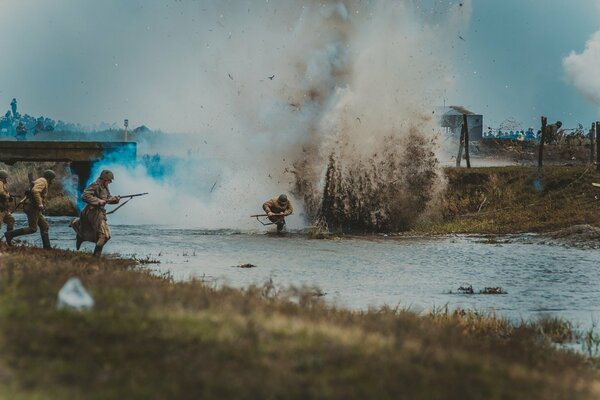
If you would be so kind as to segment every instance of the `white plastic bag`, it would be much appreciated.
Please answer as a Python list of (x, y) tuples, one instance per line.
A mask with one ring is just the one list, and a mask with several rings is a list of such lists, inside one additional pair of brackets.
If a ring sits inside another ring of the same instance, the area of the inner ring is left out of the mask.
[(58, 296), (57, 309), (70, 308), (78, 310), (91, 309), (94, 305), (94, 301), (93, 299), (83, 286), (79, 278), (70, 278), (59, 291)]

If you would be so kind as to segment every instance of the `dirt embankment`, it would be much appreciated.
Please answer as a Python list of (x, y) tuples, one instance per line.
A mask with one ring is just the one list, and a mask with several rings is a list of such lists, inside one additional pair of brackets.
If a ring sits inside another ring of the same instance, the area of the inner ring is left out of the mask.
[(480, 233), (501, 234), (525, 232), (547, 232), (556, 231), (576, 225), (600, 226), (600, 190), (590, 184), (600, 181), (600, 175), (595, 172), (595, 165), (566, 166), (548, 165), (540, 171), (535, 167), (522, 167), (448, 168), (444, 171), (447, 178), (447, 187), (439, 203), (440, 216), (437, 222), (422, 222), (413, 231), (421, 233)]
[[(519, 165), (532, 166), (538, 166), (539, 148), (539, 143), (531, 141), (520, 141), (509, 139), (486, 139), (471, 143), (471, 155), (475, 158), (483, 159), (489, 162), (493, 162), (493, 160), (501, 160)], [(587, 164), (590, 159), (590, 145), (578, 139), (574, 139), (558, 144), (544, 144), (543, 155), (544, 164), (577, 165)]]

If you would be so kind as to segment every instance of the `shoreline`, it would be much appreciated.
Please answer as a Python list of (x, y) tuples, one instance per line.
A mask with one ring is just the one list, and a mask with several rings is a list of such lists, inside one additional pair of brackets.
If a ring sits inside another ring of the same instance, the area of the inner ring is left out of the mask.
[[(241, 289), (209, 287), (199, 281), (175, 282), (168, 276), (156, 276), (129, 259), (107, 258), (97, 260), (85, 253), (24, 247), (9, 248), (0, 243), (0, 372), (0, 394), (19, 399), (50, 398), (94, 399), (105, 398), (263, 398), (271, 396), (286, 398), (423, 398), (488, 398), (492, 393), (499, 398), (594, 398), (600, 395), (600, 376), (597, 359), (555, 348), (555, 343), (569, 339), (569, 323), (556, 319), (512, 325), (500, 318), (469, 311), (450, 312), (439, 308), (422, 317), (406, 310), (388, 308), (359, 312), (329, 307), (319, 297), (299, 290), (286, 296), (267, 284)], [(56, 293), (70, 276), (78, 276), (97, 304), (87, 312), (56, 310)], [(464, 381), (469, 380), (469, 390), (465, 392)]]

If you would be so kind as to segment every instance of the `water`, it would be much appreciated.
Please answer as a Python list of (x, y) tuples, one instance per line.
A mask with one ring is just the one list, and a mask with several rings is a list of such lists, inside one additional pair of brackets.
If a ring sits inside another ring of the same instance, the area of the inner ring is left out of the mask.
[[(105, 248), (105, 252), (160, 260), (160, 264), (148, 264), (149, 268), (161, 273), (170, 272), (178, 281), (195, 277), (204, 279), (215, 285), (225, 284), (236, 287), (244, 287), (253, 284), (261, 285), (270, 279), (279, 287), (310, 285), (317, 286), (326, 293), (325, 299), (334, 305), (356, 309), (365, 309), (386, 304), (420, 312), (436, 307), (462, 308), (492, 311), (515, 320), (550, 314), (564, 317), (585, 330), (600, 319), (600, 269), (598, 265), (599, 250), (584, 250), (535, 243), (535, 236), (518, 236), (509, 243), (497, 244), (483, 243), (480, 238), (463, 236), (436, 238), (354, 238), (339, 240), (311, 240), (300, 234), (289, 234), (283, 237), (266, 234), (264, 230), (253, 233), (175, 229), (153, 226), (137, 226), (111, 225), (113, 237)], [(74, 233), (68, 226), (70, 218), (50, 217), (52, 245), (65, 249), (75, 249)], [(448, 293), (466, 285), (472, 285), (475, 291), (488, 287), (500, 286), (509, 294), (501, 295), (469, 295)], [(22, 238), (41, 247), (38, 233)], [(16, 214), (17, 228), (25, 223), (24, 215)], [(246, 263), (254, 264), (256, 268), (243, 269), (234, 267)], [(84, 243), (82, 251), (92, 251), (93, 243)]]

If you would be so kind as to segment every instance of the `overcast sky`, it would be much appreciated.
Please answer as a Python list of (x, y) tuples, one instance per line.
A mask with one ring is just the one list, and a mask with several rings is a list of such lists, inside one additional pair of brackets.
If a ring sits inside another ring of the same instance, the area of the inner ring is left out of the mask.
[[(220, 88), (229, 81), (247, 79), (268, 84), (268, 76), (282, 77), (284, 63), (254, 70), (252, 75), (240, 76), (246, 65), (259, 65), (263, 54), (253, 51), (256, 47), (244, 44), (244, 39), (262, 43), (262, 51), (279, 51), (278, 35), (294, 29), (301, 14), (300, 2), (255, 1), (161, 0), (0, 0), (0, 111), (8, 110), (12, 98), (17, 97), (21, 112), (89, 125), (105, 122), (121, 124), (128, 117), (132, 126), (143, 124), (166, 131), (199, 132), (207, 121), (234, 105), (220, 94)], [(474, 0), (469, 3), (469, 18), (456, 31), (448, 63), (453, 63), (454, 82), (448, 84), (445, 96), (434, 101), (459, 104), (484, 115), (485, 125), (498, 126), (505, 118), (515, 119), (525, 127), (539, 125), (539, 115), (547, 115), (550, 121), (560, 119), (569, 127), (579, 122), (587, 125), (600, 116), (594, 101), (594, 71), (600, 71), (599, 58), (585, 53), (586, 43), (600, 27), (600, 11), (596, 0)], [(453, 3), (448, 1), (427, 0), (422, 6), (433, 3)], [(570, 56), (569, 71), (565, 67), (565, 58)]]

